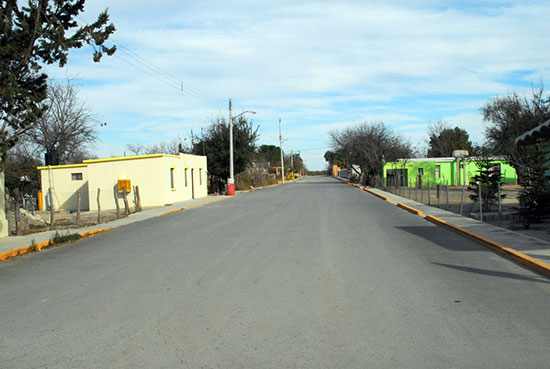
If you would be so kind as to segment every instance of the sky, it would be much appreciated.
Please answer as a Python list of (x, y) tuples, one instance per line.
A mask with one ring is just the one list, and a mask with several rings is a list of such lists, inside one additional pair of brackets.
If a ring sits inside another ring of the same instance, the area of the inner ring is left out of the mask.
[(429, 0), (385, 1), (279, 1), (88, 0), (78, 22), (91, 22), (106, 8), (117, 30), (110, 40), (119, 47), (115, 56), (103, 58), (100, 63), (93, 63), (91, 46), (72, 50), (66, 67), (49, 66), (46, 71), (52, 79), (61, 82), (70, 79), (80, 87), (80, 96), (94, 115), (99, 140), (92, 151), (99, 157), (130, 155), (126, 144), (154, 144), (176, 140), (187, 143), (212, 121), (219, 117), (228, 117), (228, 100), (232, 98), (233, 116), (247, 110), (257, 111), (255, 115), (246, 114), (259, 128), (259, 144), (279, 145), (279, 118), (282, 123), (284, 153), (299, 152), (309, 170), (321, 170), (327, 166), (323, 156), (330, 147), (330, 132), (365, 122), (383, 122), (418, 148), (427, 147), (427, 125), (441, 120), (468, 131), (472, 141), (482, 143), (485, 126), (479, 109), (492, 98), (512, 93), (528, 93), (550, 76), (550, 21), (550, 2), (501, 0), (485, 1), (433, 1)]

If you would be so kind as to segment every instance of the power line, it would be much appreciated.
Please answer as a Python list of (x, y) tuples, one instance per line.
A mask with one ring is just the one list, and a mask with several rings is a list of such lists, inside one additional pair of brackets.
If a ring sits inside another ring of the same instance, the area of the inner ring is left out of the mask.
[[(214, 105), (219, 108), (225, 108), (224, 104), (221, 103), (222, 100), (216, 98), (188, 83), (187, 83), (164, 70), (141, 56), (128, 48), (111, 37), (106, 41), (114, 45), (131, 59), (139, 64), (139, 66), (125, 59), (115, 53), (114, 56), (142, 72), (173, 88), (174, 88), (195, 98)], [(87, 25), (90, 24), (82, 18), (78, 16), (76, 18)]]

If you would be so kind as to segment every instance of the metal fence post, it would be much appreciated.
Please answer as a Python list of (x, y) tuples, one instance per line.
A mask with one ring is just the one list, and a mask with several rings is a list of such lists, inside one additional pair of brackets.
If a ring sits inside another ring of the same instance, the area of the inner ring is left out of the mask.
[(480, 221), (483, 221), (482, 204), (482, 194), (480, 182), (477, 182), (478, 186), (478, 195), (479, 207)]
[(431, 197), (430, 184), (430, 180), (428, 179), (427, 183), (428, 189), (427, 187), (428, 195), (428, 205), (432, 206), (431, 205)]
[(459, 214), (462, 215), (463, 212), (463, 208), (465, 199), (465, 187), (464, 184), (462, 188), (461, 201)]
[(449, 183), (447, 179), (446, 186), (446, 209), (449, 210)]

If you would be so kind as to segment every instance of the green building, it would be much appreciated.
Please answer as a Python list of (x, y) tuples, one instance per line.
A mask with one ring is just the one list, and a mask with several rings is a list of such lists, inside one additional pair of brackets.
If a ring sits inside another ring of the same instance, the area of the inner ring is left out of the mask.
[[(400, 159), (396, 162), (387, 162), (384, 167), (383, 173), (384, 183), (388, 186), (393, 185), (397, 185), (409, 187), (431, 185), (429, 186), (442, 185), (461, 186), (465, 184), (468, 185), (479, 169), (476, 164), (476, 158), (457, 159), (453, 157), (441, 157), (439, 158), (426, 158)], [(515, 169), (501, 160), (492, 160), (494, 170), (502, 175), (502, 184), (517, 184), (517, 177)]]

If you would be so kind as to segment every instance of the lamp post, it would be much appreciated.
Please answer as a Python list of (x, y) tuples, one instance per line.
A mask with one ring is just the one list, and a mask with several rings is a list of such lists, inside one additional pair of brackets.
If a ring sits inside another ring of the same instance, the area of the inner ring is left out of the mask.
[(255, 111), (246, 110), (232, 118), (232, 102), (229, 98), (229, 110), (230, 136), (229, 134), (230, 142), (229, 148), (230, 154), (230, 171), (228, 180), (227, 191), (227, 195), (231, 196), (235, 195), (234, 171), (234, 166), (233, 143), (233, 119), (237, 118), (247, 113), (256, 114)]

